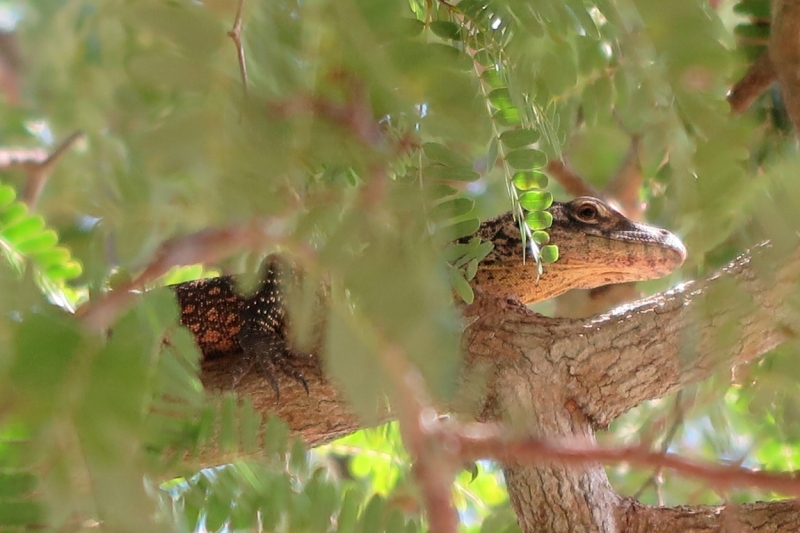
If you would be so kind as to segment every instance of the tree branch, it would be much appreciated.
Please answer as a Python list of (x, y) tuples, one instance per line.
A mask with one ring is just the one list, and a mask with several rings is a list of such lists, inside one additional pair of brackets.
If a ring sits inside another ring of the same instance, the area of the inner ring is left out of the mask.
[(727, 100), (731, 108), (734, 113), (742, 113), (747, 110), (750, 106), (770, 85), (776, 81), (776, 73), (769, 55), (769, 51), (764, 51), (749, 68), (743, 77), (733, 85), (727, 96)]
[[(786, 325), (796, 323), (794, 310), (785, 297), (800, 279), (800, 248), (788, 251), (762, 244), (703, 281), (687, 283), (673, 290), (615, 310), (608, 314), (584, 320), (552, 319), (535, 314), (517, 302), (478, 294), (475, 302), (464, 309), (468, 324), (462, 339), (465, 357), (461, 398), (450, 409), (482, 421), (506, 421), (511, 432), (537, 439), (544, 437), (560, 442), (578, 442), (593, 454), (578, 464), (553, 463), (548, 454), (508, 456), (505, 471), (510, 497), (524, 531), (618, 531), (615, 521), (634, 521), (638, 528), (653, 512), (643, 506), (634, 508), (613, 491), (598, 461), (613, 459), (594, 445), (595, 430), (642, 401), (662, 396), (707, 378), (718, 368), (727, 368), (757, 358), (794, 334)], [(242, 383), (238, 393), (252, 394), (255, 407), (265, 415), (274, 412), (286, 420), (292, 430), (313, 445), (323, 443), (364, 426), (351, 413), (334, 384), (327, 382), (317, 367), (304, 372), (311, 392), (309, 396), (290, 378), (281, 378), (282, 403), (276, 405), (271, 385), (254, 377)], [(763, 485), (796, 494), (795, 481), (727, 466), (704, 465), (698, 470), (692, 461), (650, 452), (642, 448), (607, 451), (620, 461), (641, 459), (642, 464), (682, 469), (715, 483), (726, 480), (734, 482)], [(231, 358), (204, 362), (202, 380), (208, 388), (227, 388), (235, 362)], [(553, 453), (568, 453), (568, 446), (556, 446)], [(204, 458), (206, 464), (218, 463), (212, 453)], [(560, 505), (553, 505), (552, 494), (559, 494)], [(558, 514), (570, 508), (570, 516)]]
[(796, 132), (800, 132), (800, 71), (797, 67), (800, 62), (800, 41), (797, 37), (797, 29), (800, 25), (800, 0), (773, 0), (772, 5), (772, 11), (773, 15), (769, 45), (769, 58), (777, 76), (788, 115), (794, 124)]

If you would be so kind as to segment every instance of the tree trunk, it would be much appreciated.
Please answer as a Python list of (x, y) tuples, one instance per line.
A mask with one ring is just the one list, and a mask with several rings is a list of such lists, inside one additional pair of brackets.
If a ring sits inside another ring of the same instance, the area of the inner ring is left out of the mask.
[[(481, 421), (505, 421), (513, 434), (594, 443), (595, 432), (643, 401), (658, 398), (708, 378), (714, 370), (752, 361), (794, 334), (787, 325), (796, 324), (797, 312), (785, 301), (800, 278), (800, 251), (783, 254), (763, 244), (703, 281), (686, 283), (675, 289), (588, 319), (553, 319), (537, 315), (515, 301), (479, 295), (463, 312), (469, 324), (462, 337), (465, 359), (463, 391), (482, 391), (461, 405), (474, 406), (470, 415)], [(792, 502), (776, 502), (736, 507), (683, 507), (671, 509), (652, 508), (621, 497), (613, 491), (601, 465), (567, 467), (542, 461), (529, 464), (507, 464), (505, 470), (511, 501), (524, 532), (713, 531), (764, 531), (765, 523), (752, 518), (751, 512), (778, 517), (769, 531), (797, 531), (800, 509)], [(271, 387), (260, 379), (248, 379), (239, 392), (252, 394), (257, 410), (282, 416), (296, 433), (315, 446), (361, 427), (333, 386), (314, 370), (307, 377), (311, 393), (308, 397), (299, 385), (287, 379), (281, 380), (282, 400), (277, 406)], [(204, 365), (203, 380), (208, 387), (230, 382), (231, 363), (221, 360)], [(724, 529), (734, 523), (741, 529)]]

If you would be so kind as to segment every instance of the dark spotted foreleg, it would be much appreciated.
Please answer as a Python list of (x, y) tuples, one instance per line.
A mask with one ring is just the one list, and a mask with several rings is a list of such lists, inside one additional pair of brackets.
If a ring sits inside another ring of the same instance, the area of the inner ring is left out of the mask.
[(255, 368), (270, 384), (276, 395), (276, 400), (280, 401), (280, 389), (277, 374), (280, 373), (292, 378), (303, 386), (304, 390), (309, 394), (309, 390), (306, 380), (298, 368), (299, 358), (308, 357), (304, 354), (296, 354), (287, 347), (284, 339), (261, 335), (245, 335), (240, 336), (239, 342), (243, 350), (242, 360), (233, 371), (234, 376), (233, 387), (237, 386), (246, 375)]

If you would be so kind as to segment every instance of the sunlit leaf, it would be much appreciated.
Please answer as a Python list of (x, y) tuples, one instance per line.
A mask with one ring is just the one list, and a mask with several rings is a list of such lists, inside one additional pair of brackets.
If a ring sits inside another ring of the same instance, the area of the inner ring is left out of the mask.
[(538, 141), (540, 137), (538, 130), (530, 129), (521, 129), (507, 130), (500, 135), (500, 139), (504, 145), (511, 149), (521, 148), (534, 143)]
[(553, 263), (557, 261), (559, 256), (558, 249), (557, 245), (549, 244), (541, 247), (540, 252), (540, 257), (544, 263)]
[(526, 213), (525, 220), (530, 229), (535, 231), (549, 228), (552, 224), (553, 219), (552, 214), (546, 211), (533, 211)]
[(523, 208), (529, 211), (538, 211), (547, 209), (552, 205), (553, 197), (551, 193), (546, 191), (527, 191), (519, 197), (519, 201)]
[(544, 173), (537, 171), (519, 171), (514, 173), (512, 180), (514, 185), (518, 190), (525, 191), (532, 189), (540, 189), (545, 188), (548, 184), (548, 178)]
[(518, 170), (525, 170), (544, 167), (547, 162), (547, 157), (545, 153), (536, 149), (518, 149), (506, 154), (506, 160), (511, 167)]

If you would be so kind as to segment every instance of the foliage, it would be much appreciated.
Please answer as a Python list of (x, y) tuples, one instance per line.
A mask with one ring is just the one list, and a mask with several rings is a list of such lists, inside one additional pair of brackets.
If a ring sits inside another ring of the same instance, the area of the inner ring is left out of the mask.
[[(40, 145), (48, 139), (30, 125), (44, 121), (59, 136), (80, 127), (88, 134), (88, 148), (60, 162), (34, 215), (13, 199), (23, 182), (12, 175), (0, 185), (0, 242), (7, 257), (0, 270), (0, 527), (63, 526), (78, 517), (97, 517), (112, 531), (253, 529), (258, 522), (265, 530), (417, 531), (425, 528), (394, 427), (363, 433), (310, 453), (288, 439), (279, 421), (262, 421), (251, 406), (226, 397), (206, 397), (197, 378), (199, 354), (187, 331), (178, 329), (175, 302), (167, 291), (148, 291), (115, 325), (109, 339), (87, 334), (70, 314), (45, 300), (30, 275), (8, 267), (24, 261), (71, 300), (104, 293), (117, 275), (141, 272), (167, 238), (267, 215), (280, 222), (279, 249), (312, 243), (316, 270), (329, 273), (335, 286), (329, 330), (328, 362), (357, 409), (368, 415), (389, 389), (376, 360), (383, 343), (397, 344), (421, 370), (435, 396), (447, 399), (454, 391), (459, 361), (459, 318), (452, 305), (452, 290), (469, 302), (469, 280), (490, 248), (477, 240), (451, 245), (477, 228), (480, 219), (513, 208), (525, 223), (545, 262), (558, 258), (547, 237), (548, 207), (560, 190), (548, 191), (543, 167), (568, 147), (572, 163), (597, 186), (607, 180), (632, 134), (642, 137), (646, 191), (654, 220), (681, 232), (692, 254), (686, 277), (713, 268), (742, 248), (745, 225), (755, 213), (768, 236), (788, 235), (778, 227), (797, 212), (790, 193), (778, 211), (766, 214), (760, 200), (792, 190), (796, 163), (776, 166), (777, 156), (795, 158), (795, 148), (757, 113), (755, 120), (730, 117), (723, 99), (737, 61), (731, 22), (703, 1), (465, 0), (456, 3), (414, 0), (245, 0), (243, 16), (248, 85), (244, 89), (233, 44), (225, 36), (235, 16), (233, 2), (156, 0), (62, 0), (2, 3), (18, 19), (18, 37), (26, 58), (24, 105), (3, 104), (2, 144)], [(794, 367), (780, 352), (757, 367), (736, 387), (721, 379), (691, 394), (707, 399), (706, 387), (722, 394), (725, 403), (698, 401), (672, 446), (793, 470), (797, 455)], [(465, 531), (513, 531), (517, 527), (492, 465), (481, 464), (476, 480), (464, 472), (454, 488)], [(611, 431), (619, 438), (652, 431), (673, 405), (667, 400), (633, 411)], [(197, 472), (192, 460), (215, 438), (231, 454), (231, 465)], [(224, 271), (250, 271), (271, 248), (238, 254), (214, 267)], [(614, 470), (611, 477), (623, 491), (634, 492), (650, 473)], [(676, 502), (697, 488), (672, 479), (664, 488)], [(772, 395), (753, 386), (783, 376), (787, 387)], [(166, 283), (201, 275), (197, 270), (177, 272)], [(764, 164), (768, 172), (759, 183), (746, 176)], [(706, 489), (693, 501), (717, 501), (719, 496)], [(329, 465), (344, 457), (348, 468), (338, 471)]]

